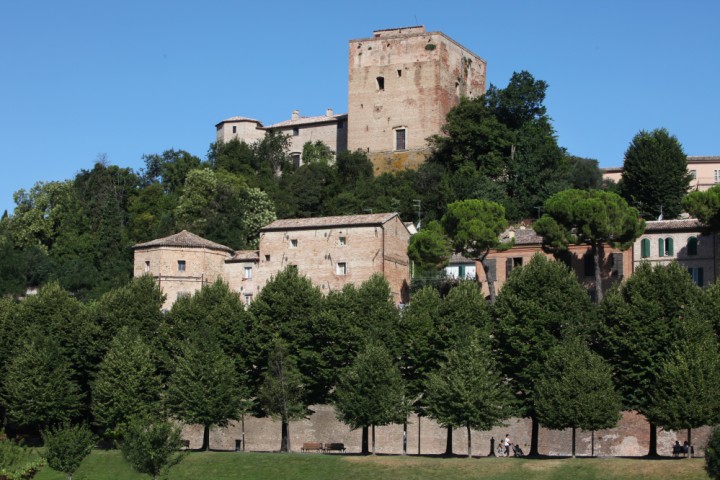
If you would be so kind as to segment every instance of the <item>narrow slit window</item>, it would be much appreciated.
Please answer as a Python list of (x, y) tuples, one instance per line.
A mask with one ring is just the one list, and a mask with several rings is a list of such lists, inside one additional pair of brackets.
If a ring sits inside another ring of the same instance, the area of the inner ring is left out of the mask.
[(400, 78), (402, 77), (402, 71), (403, 70), (399, 69), (397, 71), (397, 77)]
[(384, 77), (380, 76), (379, 75), (376, 79), (377, 83), (377, 89), (380, 91), (384, 91), (385, 84), (384, 83)]
[(150, 270), (150, 261), (145, 261), (145, 272), (149, 272)]

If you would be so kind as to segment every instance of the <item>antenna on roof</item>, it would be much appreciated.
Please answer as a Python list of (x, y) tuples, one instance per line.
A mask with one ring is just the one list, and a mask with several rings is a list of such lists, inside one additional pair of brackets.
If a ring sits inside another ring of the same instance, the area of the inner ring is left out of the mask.
[(415, 21), (415, 25), (419, 25), (418, 18), (417, 20), (417, 15), (414, 15)]
[(418, 222), (416, 226), (416, 229), (420, 230), (421, 226), (421, 200), (417, 199), (413, 200), (413, 204), (416, 210), (417, 210)]

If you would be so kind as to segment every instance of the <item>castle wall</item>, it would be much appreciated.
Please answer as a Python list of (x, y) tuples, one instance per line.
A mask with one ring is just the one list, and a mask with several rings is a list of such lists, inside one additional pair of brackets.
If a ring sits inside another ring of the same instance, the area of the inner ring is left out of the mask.
[[(441, 33), (424, 31), (423, 27), (375, 32), (376, 37), (349, 41), (348, 129), (348, 150), (363, 149), (372, 154), (381, 152), (387, 157), (397, 154), (407, 156), (404, 151), (424, 151), (427, 146), (426, 138), (439, 133), (449, 110), (459, 103), (461, 96), (473, 97), (484, 93), (486, 62)], [(376, 173), (411, 166), (415, 166), (423, 160), (419, 155), (395, 162), (372, 155)], [(398, 146), (397, 130), (404, 130), (404, 146)]]
[[(310, 408), (315, 412), (306, 419), (290, 422), (291, 451), (299, 452), (304, 442), (340, 442), (345, 444), (348, 453), (360, 453), (362, 434), (360, 429), (354, 430), (337, 420), (334, 408), (329, 405), (315, 405)], [(616, 428), (594, 432), (594, 451), (596, 456), (642, 456), (647, 454), (649, 446), (649, 425), (643, 416), (633, 412), (624, 412)], [(439, 455), (445, 452), (447, 430), (428, 417), (418, 418), (415, 414), (408, 416), (407, 431), (407, 454)], [(506, 426), (493, 428), (489, 431), (472, 431), (472, 455), (485, 456), (489, 454), (491, 438), (497, 442), (502, 440), (506, 434), (528, 454), (530, 446), (531, 420), (515, 418), (506, 422)], [(275, 451), (280, 449), (281, 422), (266, 418), (245, 417), (245, 450), (250, 451)], [(545, 455), (567, 456), (571, 454), (572, 430), (552, 430), (541, 428), (539, 435), (539, 452)], [(376, 427), (376, 453), (401, 454), (403, 450), (403, 425)], [(243, 440), (242, 422), (233, 422), (226, 428), (216, 428), (211, 431), (210, 448), (220, 450), (235, 450), (235, 440)], [(686, 431), (677, 432), (658, 429), (658, 453), (669, 456), (672, 452), (672, 446), (677, 439), (681, 444), (687, 439)], [(577, 430), (576, 453), (581, 456), (591, 456), (593, 440), (593, 432)], [(702, 456), (710, 430), (709, 426), (692, 430), (692, 442), (695, 447), (695, 454)], [(465, 428), (458, 428), (453, 431), (453, 452), (462, 456), (467, 453), (467, 432)], [(202, 427), (193, 425), (183, 427), (183, 438), (190, 440), (190, 448), (200, 448), (202, 441)]]
[[(300, 154), (302, 159), (303, 147), (305, 143), (321, 141), (336, 153), (347, 150), (347, 122), (343, 119), (341, 123), (335, 122), (329, 123), (307, 124), (297, 126), (296, 134), (294, 134), (293, 126), (274, 129), (290, 137), (290, 154)], [(338, 127), (342, 124), (342, 128)]]

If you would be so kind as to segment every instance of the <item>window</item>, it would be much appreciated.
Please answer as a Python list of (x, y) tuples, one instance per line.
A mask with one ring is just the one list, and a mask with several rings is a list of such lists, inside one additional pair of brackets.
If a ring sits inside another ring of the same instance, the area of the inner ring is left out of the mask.
[(338, 242), (340, 246), (345, 246), (346, 244), (346, 237), (344, 236), (340, 236), (339, 238), (339, 242)]
[(248, 279), (246, 280), (252, 279), (252, 267), (245, 267), (244, 270), (244, 279)]
[(380, 76), (376, 78), (377, 83), (377, 87), (378, 91), (384, 91), (384, 77)]
[(641, 240), (641, 258), (648, 258), (650, 255), (650, 240), (646, 238), (645, 238)]
[(298, 240), (296, 239), (291, 239), (291, 248), (297, 248), (298, 246)]
[(720, 183), (720, 170), (714, 170), (714, 183)]
[(669, 238), (664, 239), (660, 238), (658, 240), (658, 248), (660, 257), (668, 256), (673, 256), (674, 252), (673, 239)]
[(506, 278), (509, 276), (511, 271), (515, 268), (520, 267), (523, 265), (523, 258), (521, 257), (515, 257), (513, 258), (507, 258), (506, 261)]
[(292, 163), (295, 168), (299, 168), (301, 165), (301, 154), (299, 153), (292, 153), (291, 155)]
[(232, 132), (233, 134), (237, 133), (237, 127), (235, 126), (232, 127)]
[(702, 267), (691, 267), (687, 269), (692, 278), (693, 282), (697, 285), (702, 287), (704, 283), (704, 273)]
[(186, 262), (183, 260), (178, 260), (178, 271), (183, 272), (186, 270)]
[(396, 150), (405, 150), (406, 148), (406, 129), (398, 129), (395, 131), (396, 135)]
[(400, 78), (402, 77), (402, 71), (403, 70), (399, 69), (397, 71), (397, 77)]
[(265, 261), (270, 261), (270, 255), (265, 255)]
[(697, 171), (695, 170), (691, 170), (689, 171), (691, 178), (693, 180), (697, 178)]
[(698, 241), (699, 240), (695, 237), (691, 237), (688, 239), (687, 248), (687, 253), (689, 256), (693, 256), (697, 255)]
[(293, 127), (293, 136), (298, 136), (299, 134), (299, 129), (300, 131), (299, 127)]
[(343, 129), (345, 125), (345, 124), (344, 120), (339, 120), (337, 124), (337, 128), (339, 129)]
[(145, 272), (149, 272), (150, 270), (150, 261), (145, 261)]
[(338, 262), (336, 268), (336, 274), (339, 275), (347, 275), (347, 266), (346, 262)]
[(244, 303), (246, 306), (250, 304), (252, 300), (253, 296), (251, 293), (248, 293), (244, 294)]

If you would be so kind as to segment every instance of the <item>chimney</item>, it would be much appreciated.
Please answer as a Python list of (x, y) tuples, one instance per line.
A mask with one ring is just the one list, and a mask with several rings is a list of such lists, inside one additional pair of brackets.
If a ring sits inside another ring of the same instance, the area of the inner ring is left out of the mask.
[(326, 111), (326, 116), (328, 117), (332, 117), (334, 114), (334, 112), (332, 108), (328, 108)]
[(299, 118), (299, 110), (293, 110), (291, 118), (293, 120), (298, 120)]

